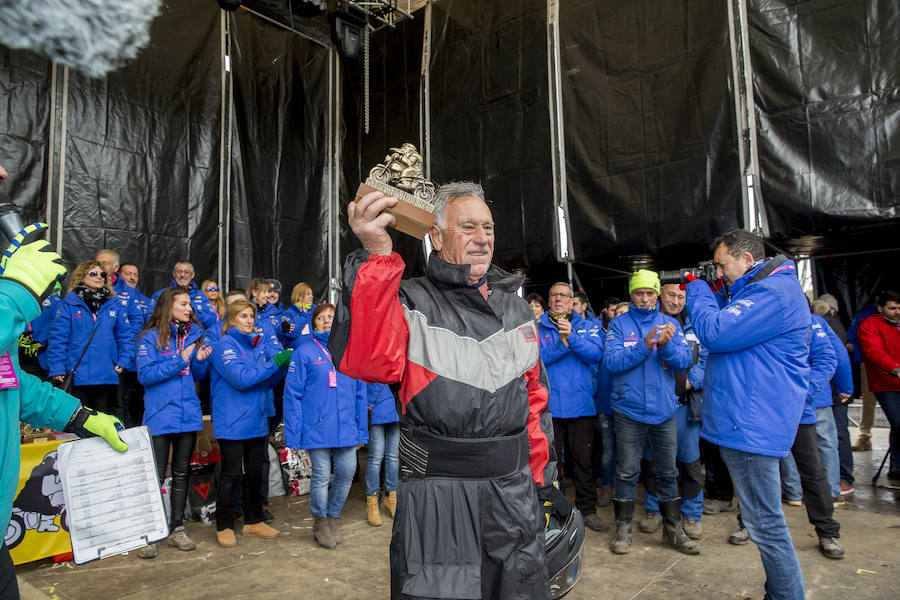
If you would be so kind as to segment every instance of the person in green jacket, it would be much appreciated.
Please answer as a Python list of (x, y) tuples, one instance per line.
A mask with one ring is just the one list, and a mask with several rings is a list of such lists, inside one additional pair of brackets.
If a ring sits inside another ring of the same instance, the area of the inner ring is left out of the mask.
[[(46, 228), (45, 224), (34, 224), (22, 230), (0, 259), (0, 463), (3, 467), (0, 476), (0, 526), (5, 530), (9, 522), (18, 481), (20, 458), (19, 420), (37, 427), (46, 427), (73, 432), (83, 437), (95, 435), (102, 437), (116, 450), (124, 452), (128, 447), (118, 436), (116, 425), (121, 425), (115, 417), (83, 407), (79, 400), (21, 370), (18, 361), (18, 338), (28, 323), (40, 314), (41, 302), (54, 291), (65, 272), (60, 256), (49, 249), (49, 243), (44, 240), (23, 244), (25, 238)], [(3, 544), (0, 548), (0, 598), (18, 598), (15, 570), (8, 550)], [(0, 180), (7, 174), (0, 165)]]

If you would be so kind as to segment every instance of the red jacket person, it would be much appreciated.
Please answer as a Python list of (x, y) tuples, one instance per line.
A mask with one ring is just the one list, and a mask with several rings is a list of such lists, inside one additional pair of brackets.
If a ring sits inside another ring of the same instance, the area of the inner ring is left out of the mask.
[(329, 344), (336, 366), (348, 376), (371, 382), (400, 383), (399, 399), (401, 476), (390, 553), (392, 598), (548, 599), (550, 592), (544, 565), (544, 519), (537, 496), (546, 497), (556, 476), (556, 458), (551, 458), (552, 424), (548, 408), (548, 383), (540, 357), (533, 312), (516, 293), (523, 280), (491, 265), (495, 227), (480, 184), (456, 183), (440, 187), (436, 197), (436, 224), (429, 233), (434, 247), (424, 277), (401, 281), (404, 265), (385, 229), (395, 218), (382, 211), (398, 201), (375, 191), (348, 206), (349, 223), (364, 247), (347, 257), (344, 271), (343, 294)]

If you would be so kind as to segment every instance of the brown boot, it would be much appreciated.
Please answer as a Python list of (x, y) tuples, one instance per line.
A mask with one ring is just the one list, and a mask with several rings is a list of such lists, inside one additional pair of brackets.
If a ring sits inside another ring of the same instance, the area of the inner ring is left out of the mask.
[(852, 447), (852, 451), (858, 452), (861, 451), (870, 451), (872, 447), (871, 444), (871, 437), (867, 435), (860, 434), (856, 443)]
[(237, 545), (236, 537), (233, 529), (225, 529), (223, 530), (218, 530), (216, 533), (217, 541), (219, 546), (224, 548), (228, 548), (233, 547)]
[(376, 527), (382, 526), (383, 522), (380, 513), (377, 495), (366, 496), (366, 512), (369, 525)]
[(338, 527), (338, 518), (327, 516), (327, 523), (330, 528), (336, 544), (340, 544), (343, 540)]
[(242, 536), (253, 537), (257, 537), (267, 539), (272, 539), (278, 537), (279, 533), (277, 530), (262, 522), (251, 524), (245, 524), (242, 529)]
[(395, 515), (397, 502), (397, 495), (396, 491), (390, 491), (384, 501), (384, 505), (388, 512), (391, 518), (393, 519)]
[(330, 526), (325, 517), (315, 516), (314, 514), (313, 521), (314, 521), (313, 528), (314, 537), (319, 545), (327, 549), (335, 549), (337, 545)]

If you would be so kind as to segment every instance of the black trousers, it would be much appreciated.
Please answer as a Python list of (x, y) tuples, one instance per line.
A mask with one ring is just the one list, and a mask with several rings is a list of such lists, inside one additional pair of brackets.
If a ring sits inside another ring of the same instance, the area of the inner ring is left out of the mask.
[(700, 438), (700, 456), (705, 468), (705, 498), (710, 499), (731, 502), (734, 496), (733, 485), (727, 467), (721, 458), (718, 446), (702, 438)]
[(73, 386), (72, 391), (72, 395), (80, 400), (84, 406), (118, 417), (121, 420), (123, 416), (118, 414), (118, 385), (87, 385), (85, 386)]
[(592, 470), (594, 431), (594, 416), (572, 418), (553, 418), (555, 452), (558, 456), (562, 456), (563, 445), (568, 441), (566, 459), (566, 464), (571, 462), (573, 469), (572, 473), (575, 490), (575, 506), (584, 514), (593, 514), (595, 510), (596, 495)]
[[(703, 489), (703, 472), (700, 459), (688, 463), (682, 462), (676, 463), (679, 472), (678, 483), (679, 494), (682, 500), (687, 499), (695, 498), (700, 494)], [(655, 480), (652, 461), (642, 458), (641, 461), (641, 472), (638, 480), (644, 485), (646, 492), (656, 495)]]
[(809, 522), (814, 526), (818, 536), (838, 538), (840, 534), (840, 525), (833, 517), (834, 507), (829, 485), (817, 446), (816, 424), (801, 424), (791, 451), (797, 466), (800, 477)]
[(119, 411), (121, 411), (120, 420), (124, 414), (123, 423), (128, 427), (140, 426), (142, 423), (144, 408), (144, 389), (138, 380), (136, 371), (124, 371), (120, 376), (120, 389), (121, 399)]
[(260, 501), (260, 493), (262, 466), (263, 461), (267, 460), (267, 437), (263, 437), (240, 440), (218, 440), (221, 451), (221, 471), (216, 499), (216, 523), (218, 531), (234, 528), (234, 491), (240, 480), (242, 487), (241, 494), (244, 519), (245, 524), (254, 524), (262, 521), (262, 509)]
[(188, 487), (189, 465), (196, 439), (196, 432), (185, 432), (153, 436), (152, 441), (158, 476), (161, 485), (164, 480), (167, 467), (170, 447), (172, 451), (171, 474), (172, 479), (170, 493), (171, 506), (170, 525), (170, 532), (183, 523)]
[(8, 550), (6, 546), (0, 542), (0, 600), (20, 600), (16, 577), (15, 568)]

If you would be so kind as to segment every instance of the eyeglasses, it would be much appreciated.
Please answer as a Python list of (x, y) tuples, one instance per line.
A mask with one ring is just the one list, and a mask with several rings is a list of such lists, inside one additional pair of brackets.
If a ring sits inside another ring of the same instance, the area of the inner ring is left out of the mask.
[(562, 293), (556, 292), (558, 293), (551, 293), (550, 292), (549, 297), (564, 297), (571, 298), (572, 296), (568, 293)]
[(86, 274), (93, 277), (101, 277), (105, 279), (108, 275), (103, 271), (91, 270)]
[(219, 291), (219, 287), (217, 286), (206, 286), (204, 290), (208, 292)]

